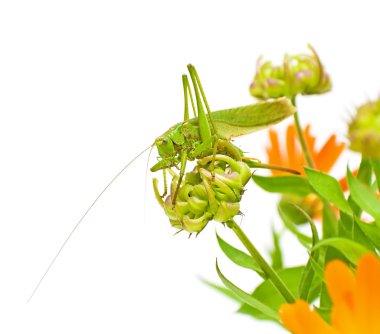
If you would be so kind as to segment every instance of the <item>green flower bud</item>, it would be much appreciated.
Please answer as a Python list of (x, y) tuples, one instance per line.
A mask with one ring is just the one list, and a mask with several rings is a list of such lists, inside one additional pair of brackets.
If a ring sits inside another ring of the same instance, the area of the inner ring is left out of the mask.
[(259, 59), (255, 76), (250, 88), (251, 95), (259, 99), (277, 98), (284, 96), (292, 99), (298, 94), (308, 95), (315, 94), (319, 94), (327, 92), (331, 89), (331, 82), (320, 61), (318, 56), (313, 48), (309, 45), (312, 55), (302, 54), (289, 56), (285, 56), (282, 66), (274, 66), (269, 62), (261, 63)]
[(348, 135), (350, 142), (350, 148), (355, 151), (361, 152), (364, 157), (375, 159), (380, 159), (380, 99), (373, 102), (369, 102), (358, 108), (357, 112), (348, 127)]
[[(163, 202), (162, 198), (158, 198), (165, 211), (172, 225), (179, 229), (188, 231), (190, 233), (200, 233), (210, 220), (214, 220), (223, 223), (231, 219), (239, 213), (240, 207), (240, 201), (244, 191), (244, 187), (251, 177), (250, 169), (247, 164), (241, 161), (236, 161), (227, 156), (221, 155), (216, 155), (213, 162), (213, 157), (211, 156), (199, 160), (197, 165), (192, 172), (186, 173), (179, 189), (176, 200), (174, 204), (172, 199), (176, 191), (179, 180), (179, 176), (172, 173), (173, 176), (170, 188), (170, 193)], [(155, 192), (158, 193), (156, 181), (154, 181)], [(212, 169), (213, 163), (216, 168)]]

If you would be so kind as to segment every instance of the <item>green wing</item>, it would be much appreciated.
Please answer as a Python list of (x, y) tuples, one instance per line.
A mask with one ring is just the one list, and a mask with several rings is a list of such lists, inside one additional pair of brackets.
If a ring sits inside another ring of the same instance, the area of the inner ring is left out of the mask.
[[(261, 102), (245, 106), (223, 110), (212, 112), (211, 114), (219, 135), (223, 138), (227, 139), (251, 133), (277, 123), (292, 115), (296, 112), (296, 108), (291, 103), (288, 99), (283, 97), (278, 99)], [(196, 118), (190, 120), (191, 124), (197, 122)]]

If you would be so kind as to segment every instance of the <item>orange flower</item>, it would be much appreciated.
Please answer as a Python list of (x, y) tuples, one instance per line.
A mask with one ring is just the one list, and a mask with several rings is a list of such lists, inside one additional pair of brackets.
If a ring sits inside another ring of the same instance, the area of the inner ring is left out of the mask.
[(326, 266), (325, 275), (327, 288), (333, 303), (331, 315), (331, 324), (326, 323), (315, 310), (310, 309), (309, 305), (304, 300), (299, 300), (293, 304), (287, 304), (280, 307), (280, 318), (286, 328), (290, 330), (293, 334), (380, 334), (380, 261), (374, 254), (370, 253), (363, 256), (360, 260), (357, 266), (356, 275), (354, 275), (347, 265), (338, 260), (333, 260)]
[[(306, 161), (301, 148), (297, 135), (295, 125), (292, 124), (288, 126), (286, 133), (286, 148), (280, 147), (280, 143), (277, 132), (273, 129), (269, 129), (270, 145), (267, 149), (267, 153), (270, 164), (278, 165), (294, 169), (304, 173), (303, 168), (306, 165)], [(310, 132), (310, 125), (307, 125), (303, 132), (311, 157), (315, 164), (315, 168), (324, 172), (329, 172), (343, 151), (346, 145), (343, 143), (337, 141), (335, 135), (331, 135), (321, 149), (317, 150), (315, 145), (316, 139)], [(284, 172), (272, 170), (273, 175), (277, 175), (281, 174)]]
[[(285, 145), (281, 147), (278, 133), (272, 129), (269, 130), (270, 145), (267, 149), (268, 161), (270, 164), (277, 165), (294, 169), (300, 172), (304, 175), (304, 171), (303, 167), (307, 164), (296, 131), (296, 125), (292, 124), (287, 127)], [(316, 137), (310, 133), (310, 125), (307, 125), (303, 132), (304, 137), (316, 169), (325, 172), (329, 172), (340, 156), (346, 146), (343, 142), (338, 142), (335, 135), (330, 136), (321, 149), (317, 150), (316, 145)], [(304, 198), (290, 195), (284, 195), (284, 199), (293, 202), (301, 207), (313, 218), (320, 219), (322, 215), (323, 205), (316, 194), (310, 194)], [(346, 179), (339, 180), (344, 192), (348, 189)], [(276, 175), (280, 175), (285, 172), (272, 170), (272, 174)]]

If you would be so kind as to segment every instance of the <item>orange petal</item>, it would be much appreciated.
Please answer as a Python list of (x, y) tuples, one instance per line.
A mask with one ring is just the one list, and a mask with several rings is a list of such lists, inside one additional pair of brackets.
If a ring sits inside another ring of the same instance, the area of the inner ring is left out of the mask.
[[(270, 145), (267, 149), (267, 152), (269, 163), (276, 165), (284, 166), (283, 165), (283, 160), (280, 149), (279, 145), (278, 136), (277, 132), (271, 129), (269, 131)], [(273, 170), (272, 171), (273, 174), (278, 174), (278, 172)]]
[(356, 278), (357, 276), (357, 289), (354, 297), (356, 312), (356, 317), (358, 325), (362, 328), (363, 332), (369, 334), (380, 333), (380, 282), (379, 284), (380, 276), (380, 260), (376, 256), (371, 253), (368, 253), (361, 258), (358, 264)]
[(297, 152), (296, 141), (296, 132), (294, 124), (287, 126), (286, 137), (287, 156), (288, 162), (288, 167), (295, 168), (295, 169), (299, 167), (297, 163), (296, 152), (299, 153)]
[(351, 271), (346, 264), (339, 260), (333, 260), (327, 264), (325, 272), (326, 282), (327, 287), (331, 298), (334, 304), (340, 302), (344, 302), (348, 304), (352, 309), (353, 305), (353, 293), (355, 285), (355, 279), (354, 275)]
[(323, 320), (315, 310), (311, 310), (309, 305), (305, 301), (301, 300), (297, 300), (296, 303), (283, 305), (280, 308), (280, 318), (283, 323), (285, 327), (295, 334), (339, 334), (334, 329)]
[(340, 186), (343, 192), (346, 192), (348, 189), (348, 182), (346, 177), (343, 177), (343, 178), (339, 180)]
[(325, 271), (326, 283), (333, 305), (331, 316), (333, 327), (336, 328), (343, 333), (361, 333), (356, 330), (358, 330), (357, 324), (354, 318), (354, 298), (355, 284), (356, 284), (354, 275), (345, 263), (338, 260), (332, 260), (326, 267)]
[(325, 144), (322, 148), (318, 154), (315, 159), (316, 166), (320, 171), (328, 172), (332, 167), (340, 156), (346, 145), (343, 143), (338, 143), (336, 140), (336, 136), (332, 135)]

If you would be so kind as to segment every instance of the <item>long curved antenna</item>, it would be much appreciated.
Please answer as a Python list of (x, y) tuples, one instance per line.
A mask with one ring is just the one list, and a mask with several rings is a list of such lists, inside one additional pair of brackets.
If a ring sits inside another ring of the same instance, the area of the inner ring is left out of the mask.
[(27, 301), (29, 303), (37, 291), (44, 279), (54, 264), (56, 260), (61, 253), (65, 246), (84, 219), (93, 207), (101, 197), (106, 191), (121, 174), (138, 158), (149, 149), (153, 147), (152, 145), (143, 150), (125, 165), (111, 180), (103, 189), (98, 195), (81, 217), (76, 224), (64, 241), (52, 260), (41, 278)]
[(150, 150), (148, 156), (146, 164), (145, 173), (144, 195), (144, 205), (143, 220), (143, 224), (142, 229), (143, 231), (142, 236), (143, 234), (143, 239), (142, 246), (144, 250), (144, 244), (145, 238), (144, 240), (146, 226), (147, 216), (147, 188), (147, 181), (148, 177), (149, 163), (151, 155), (153, 149), (153, 145), (152, 145)]

